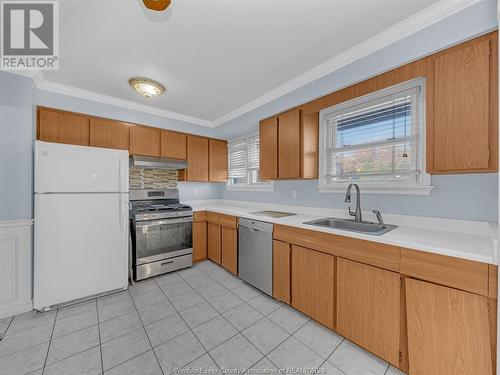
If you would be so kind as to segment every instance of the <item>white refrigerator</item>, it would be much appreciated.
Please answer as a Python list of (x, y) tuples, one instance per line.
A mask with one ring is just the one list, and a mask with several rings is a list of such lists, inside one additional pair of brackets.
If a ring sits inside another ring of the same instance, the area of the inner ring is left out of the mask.
[(108, 292), (126, 288), (128, 283), (128, 151), (69, 145), (35, 141), (34, 253), (34, 308), (38, 310), (46, 310), (52, 307)]

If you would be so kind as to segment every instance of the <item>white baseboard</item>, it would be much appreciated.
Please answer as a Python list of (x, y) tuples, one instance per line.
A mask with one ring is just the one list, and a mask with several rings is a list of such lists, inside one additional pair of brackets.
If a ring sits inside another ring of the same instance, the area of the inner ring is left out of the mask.
[(26, 220), (6, 220), (0, 221), (0, 319), (32, 310), (32, 289), (33, 261), (32, 238), (32, 219)]
[(12, 307), (0, 310), (0, 319), (6, 318), (9, 317), (31, 311), (33, 310), (33, 305), (32, 301), (30, 301), (24, 304), (16, 305)]

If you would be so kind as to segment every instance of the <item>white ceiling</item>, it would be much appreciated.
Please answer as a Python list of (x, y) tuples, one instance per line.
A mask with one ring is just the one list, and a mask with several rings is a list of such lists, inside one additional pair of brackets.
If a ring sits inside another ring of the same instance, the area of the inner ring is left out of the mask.
[[(439, 0), (173, 0), (167, 12), (160, 14), (145, 10), (141, 0), (60, 0), (60, 71), (44, 71), (44, 78), (49, 81), (151, 106), (209, 121), (213, 121), (242, 106), (310, 69), (330, 59), (437, 2)], [(147, 76), (164, 83), (168, 90), (163, 96), (146, 100), (131, 90), (127, 82), (130, 76)]]

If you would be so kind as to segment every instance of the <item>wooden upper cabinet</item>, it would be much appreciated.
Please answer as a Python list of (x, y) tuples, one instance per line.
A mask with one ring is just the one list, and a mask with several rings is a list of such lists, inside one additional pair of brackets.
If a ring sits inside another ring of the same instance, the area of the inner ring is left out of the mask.
[(431, 374), (448, 375), (493, 375), (490, 341), (490, 331), (488, 313), (488, 301), (486, 297), (481, 296), (451, 288), (412, 279), (405, 279), (408, 338), (409, 362), (410, 375), (427, 375)]
[(201, 181), (199, 182), (209, 181), (209, 142), (207, 138), (189, 135), (187, 137), (187, 159), (188, 163), (187, 174), (187, 181)]
[(42, 141), (89, 146), (89, 116), (68, 112), (43, 108), (38, 108), (38, 139)]
[(312, 113), (307, 115), (301, 112), (302, 120), (301, 126), (300, 147), (300, 177), (306, 179), (318, 179), (319, 159), (319, 112)]
[(301, 144), (300, 140), (301, 128), (301, 121), (300, 110), (294, 109), (278, 116), (278, 175), (279, 179), (289, 179), (300, 178), (300, 158)]
[(262, 180), (291, 179), (314, 179), (318, 178), (319, 142), (319, 113), (304, 114), (300, 109), (293, 109), (277, 116), (261, 121), (259, 129), (260, 147), (260, 168), (259, 173)]
[(498, 124), (497, 81), (497, 60), (496, 45), (491, 38), (484, 38), (474, 41), (465, 43), (445, 51), (434, 58), (434, 120), (428, 132), (427, 138), (428, 158), (428, 171), (432, 173), (448, 173), (485, 172), (497, 170), (497, 129)]
[(155, 128), (148, 127), (135, 125), (130, 125), (130, 145), (129, 150), (131, 155), (156, 156), (160, 156), (160, 130)]
[(160, 153), (161, 157), (173, 158), (178, 159), (187, 160), (187, 138), (186, 134), (179, 133), (168, 131), (161, 131), (161, 149)]
[(90, 146), (97, 147), (128, 150), (129, 148), (129, 124), (122, 122), (99, 118), (90, 117)]
[(227, 182), (228, 174), (228, 155), (227, 142), (222, 140), (210, 139), (209, 142), (209, 182)]
[(335, 329), (335, 257), (331, 255), (326, 254), (294, 245), (292, 245), (291, 258), (291, 301), (293, 307), (302, 312), (331, 329)]
[(262, 180), (274, 180), (278, 178), (278, 118), (276, 117), (275, 117), (260, 121), (259, 129), (260, 157), (259, 175)]
[[(337, 258), (337, 330), (340, 334), (387, 361), (393, 365), (399, 367), (400, 314), (400, 274), (341, 258)], [(427, 374), (440, 374), (437, 372), (428, 372)]]

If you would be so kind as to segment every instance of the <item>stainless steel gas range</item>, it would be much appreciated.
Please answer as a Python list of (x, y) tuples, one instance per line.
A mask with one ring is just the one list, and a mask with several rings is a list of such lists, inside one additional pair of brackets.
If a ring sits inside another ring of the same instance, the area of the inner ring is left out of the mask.
[(141, 280), (149, 277), (187, 267), (192, 266), (192, 207), (179, 203), (179, 193), (177, 189), (167, 189), (163, 190), (130, 190), (130, 214), (132, 245), (132, 259), (133, 277), (135, 281)]

